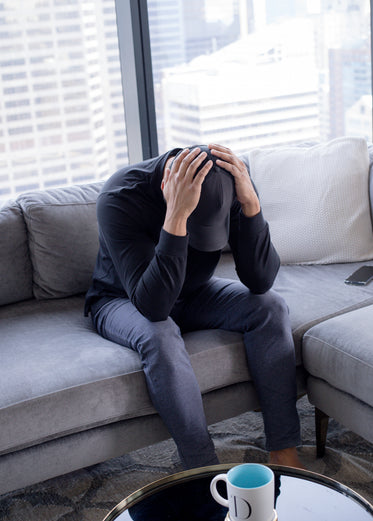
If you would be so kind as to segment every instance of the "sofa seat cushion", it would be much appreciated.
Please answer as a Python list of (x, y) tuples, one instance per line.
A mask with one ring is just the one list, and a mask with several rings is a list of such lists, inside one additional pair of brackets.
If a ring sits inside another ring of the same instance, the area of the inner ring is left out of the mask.
[(311, 328), (304, 336), (303, 347), (303, 359), (306, 370), (313, 376), (325, 381), (331, 386), (355, 397), (368, 405), (373, 406), (373, 330), (371, 326), (373, 317), (373, 306), (371, 305), (328, 320)]
[[(0, 308), (1, 341), (0, 390), (0, 454), (37, 444), (58, 437), (120, 420), (154, 413), (148, 394), (138, 354), (131, 350), (104, 339), (95, 332), (90, 319), (83, 316), (83, 297), (77, 296), (63, 299), (38, 301), (34, 300)], [(250, 380), (241, 335), (217, 330), (196, 332), (185, 335), (186, 346), (190, 351), (193, 366), (203, 393), (232, 384)]]
[[(344, 283), (345, 278), (361, 265), (373, 265), (373, 261), (368, 262), (326, 265), (305, 265), (281, 266), (273, 288), (282, 295), (288, 305), (296, 350), (297, 364), (301, 364), (301, 344), (303, 335), (309, 328), (318, 323), (338, 315), (373, 303), (373, 283), (366, 286), (351, 286)], [(225, 253), (222, 257), (216, 273), (220, 277), (237, 279), (231, 254)]]

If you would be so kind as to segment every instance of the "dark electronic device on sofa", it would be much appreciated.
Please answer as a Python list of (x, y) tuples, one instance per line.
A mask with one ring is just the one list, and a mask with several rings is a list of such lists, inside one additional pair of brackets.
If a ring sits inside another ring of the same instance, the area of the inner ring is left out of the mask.
[(358, 269), (349, 276), (345, 281), (346, 284), (359, 285), (367, 285), (373, 278), (373, 266), (363, 266)]

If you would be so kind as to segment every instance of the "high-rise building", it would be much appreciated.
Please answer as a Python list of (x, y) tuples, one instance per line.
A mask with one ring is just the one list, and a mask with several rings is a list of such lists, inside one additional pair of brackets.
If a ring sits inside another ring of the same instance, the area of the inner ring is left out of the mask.
[(371, 94), (371, 79), (370, 56), (370, 49), (367, 43), (361, 42), (361, 44), (351, 48), (329, 49), (330, 89), (329, 97), (330, 103), (330, 130), (329, 139), (346, 134), (345, 118), (347, 111), (364, 96)]
[(148, 0), (147, 4), (150, 30), (150, 36), (152, 60), (153, 72), (153, 79), (157, 84), (164, 68), (172, 67), (185, 62), (185, 39), (183, 19), (183, 0)]
[[(0, 197), (13, 196), (21, 191), (82, 182), (105, 177), (118, 164), (125, 162), (125, 146), (123, 104), (119, 96), (120, 82), (115, 16), (112, 1), (98, 0), (42, 0), (22, 3), (8, 0), (1, 3), (0, 33), (0, 77), (1, 107), (0, 132)], [(116, 158), (111, 145), (116, 142), (120, 142), (122, 156)]]
[[(166, 134), (166, 148), (190, 145), (194, 143), (221, 142), (237, 153), (245, 151), (250, 147), (294, 143), (319, 140), (318, 75), (312, 53), (313, 45), (308, 45), (312, 55), (307, 55), (305, 42), (303, 48), (294, 46), (288, 24), (282, 30), (273, 35), (268, 27), (265, 37), (255, 33), (211, 55), (198, 57), (187, 65), (170, 70), (165, 76), (162, 85)], [(312, 27), (306, 23), (300, 29), (305, 39), (312, 38)], [(283, 46), (272, 44), (279, 38)]]
[(372, 142), (372, 96), (366, 95), (360, 98), (353, 106), (346, 111), (345, 122), (345, 126), (346, 134), (350, 136), (356, 136), (365, 138), (368, 142)]

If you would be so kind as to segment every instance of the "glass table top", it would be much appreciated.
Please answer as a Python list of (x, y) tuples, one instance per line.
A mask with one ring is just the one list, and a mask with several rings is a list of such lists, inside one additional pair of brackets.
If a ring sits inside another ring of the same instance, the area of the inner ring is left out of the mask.
[[(122, 501), (105, 517), (104, 521), (131, 521), (224, 521), (228, 510), (215, 502), (210, 493), (210, 481), (216, 474), (227, 471), (237, 464), (222, 464), (178, 473), (154, 482), (135, 492)], [(280, 521), (373, 521), (373, 506), (351, 489), (329, 478), (311, 472), (273, 465), (267, 465), (275, 472), (275, 507)], [(221, 485), (220, 494), (225, 495), (225, 483), (218, 483)]]

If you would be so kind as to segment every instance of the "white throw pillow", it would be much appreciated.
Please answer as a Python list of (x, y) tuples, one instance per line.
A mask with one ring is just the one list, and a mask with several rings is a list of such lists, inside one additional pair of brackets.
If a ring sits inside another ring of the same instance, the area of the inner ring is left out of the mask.
[(251, 176), (258, 190), (264, 215), (269, 223), (273, 243), (277, 250), (283, 264), (320, 264), (361, 261), (373, 258), (373, 236), (369, 197), (369, 160), (367, 143), (364, 139), (342, 137), (320, 145), (308, 147), (291, 146), (268, 149), (253, 149), (247, 154), (241, 157), (249, 166)]

